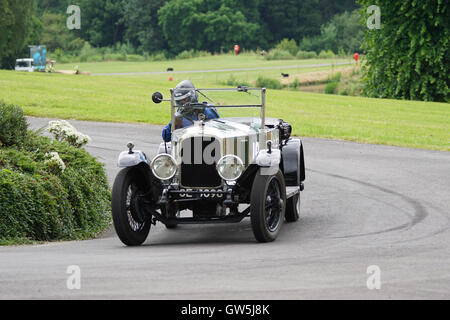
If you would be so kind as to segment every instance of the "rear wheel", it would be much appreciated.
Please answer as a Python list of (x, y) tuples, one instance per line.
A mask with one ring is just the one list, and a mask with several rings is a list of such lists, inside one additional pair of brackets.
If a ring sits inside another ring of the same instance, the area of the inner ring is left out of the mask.
[(301, 203), (300, 192), (299, 192), (287, 200), (286, 207), (286, 211), (285, 218), (287, 222), (294, 222), (298, 220), (300, 215), (300, 205)]
[(253, 183), (251, 194), (250, 210), (252, 227), (254, 235), (257, 241), (262, 242), (269, 242), (275, 240), (281, 228), (284, 219), (286, 203), (286, 189), (283, 174), (279, 171), (274, 175), (262, 175), (258, 172)]
[(114, 183), (112, 193), (112, 216), (115, 229), (120, 239), (125, 245), (132, 246), (141, 245), (146, 239), (149, 233), (151, 225), (151, 216), (146, 214), (144, 200), (145, 186), (135, 168), (124, 168), (117, 176)]

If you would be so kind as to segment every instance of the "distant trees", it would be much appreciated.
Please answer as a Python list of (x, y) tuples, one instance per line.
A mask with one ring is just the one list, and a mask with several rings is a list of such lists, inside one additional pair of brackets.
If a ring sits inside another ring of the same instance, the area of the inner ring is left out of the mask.
[(344, 11), (352, 11), (358, 7), (354, 0), (286, 0), (282, 1), (264, 0), (260, 0), (261, 25), (267, 30), (265, 37), (269, 39), (271, 46), (285, 38), (296, 40), (298, 42), (304, 37), (312, 37), (320, 34), (321, 26), (330, 21), (333, 16)]
[[(288, 0), (275, 2), (271, 0), (184, 0), (48, 0), (39, 0), (35, 16), (41, 17), (46, 13), (65, 15), (69, 4), (79, 5), (81, 9), (82, 25), (81, 30), (73, 30), (74, 35), (97, 47), (114, 46), (118, 42), (129, 43), (140, 52), (166, 51), (175, 54), (191, 49), (214, 51), (219, 51), (223, 48), (229, 49), (234, 42), (239, 41), (243, 49), (263, 48), (268, 49), (286, 38), (294, 39), (298, 44), (303, 37), (310, 37), (320, 35), (322, 25), (329, 21), (334, 15), (357, 7), (353, 0), (341, 0), (338, 4), (333, 0)], [(195, 31), (197, 36), (193, 40), (189, 34), (180, 36), (188, 31)]]
[(394, 98), (433, 101), (450, 101), (449, 89), (450, 83), (450, 21), (449, 2), (442, 0), (407, 0), (401, 1), (379, 0), (358, 0), (363, 6), (378, 5), (381, 11), (381, 29), (367, 29), (365, 41), (366, 60), (368, 66), (365, 70), (365, 86), (364, 93), (370, 96), (386, 98)]
[(68, 2), (75, 2), (77, 1), (67, 0), (38, 0), (37, 2), (36, 15), (41, 17), (43, 13), (48, 12), (54, 13), (63, 14), (65, 13), (67, 8), (71, 3)]
[(168, 49), (166, 40), (159, 24), (158, 11), (167, 1), (165, 0), (129, 0), (124, 2), (123, 7), (123, 20), (126, 28), (125, 35), (125, 41), (130, 43), (141, 52), (154, 52)]
[(208, 1), (190, 0), (172, 0), (165, 4), (158, 13), (159, 19), (164, 35), (167, 40), (169, 48), (175, 52), (179, 52), (190, 49), (205, 50), (212, 52), (218, 52), (224, 49), (230, 49), (236, 43), (245, 43), (246, 48), (255, 49), (257, 45), (256, 39), (258, 38), (257, 32), (260, 27), (255, 23), (249, 22), (241, 11), (229, 7), (223, 2), (218, 8), (212, 7)]
[[(170, 0), (161, 8), (158, 14), (159, 23), (162, 27), (169, 49), (174, 52), (179, 52), (186, 49), (193, 49), (213, 51), (219, 51), (223, 48), (230, 48), (230, 44), (239, 41), (246, 49), (267, 48), (271, 47), (285, 38), (300, 42), (303, 37), (319, 35), (321, 31), (321, 26), (330, 20), (334, 14), (354, 9), (358, 6), (351, 0), (342, 0), (337, 6), (335, 1), (325, 0), (288, 0), (275, 2), (271, 0), (253, 0), (249, 1), (225, 0), (221, 1), (213, 0)], [(349, 14), (344, 18), (355, 18)], [(195, 38), (190, 38), (195, 34)]]
[(79, 49), (84, 45), (84, 40), (76, 37), (75, 33), (70, 30), (66, 28), (66, 22), (67, 16), (62, 14), (50, 13), (46, 12), (41, 16), (42, 29), (40, 33), (39, 42), (33, 44), (37, 44), (41, 43), (46, 45), (48, 50), (52, 51), (56, 49), (70, 50)]
[(20, 1), (14, 0), (0, 0), (0, 63), (1, 67), (12, 67), (14, 64), (15, 58), (22, 53), (28, 41), (33, 35), (33, 30), (39, 28), (39, 22), (33, 19), (34, 0), (24, 0)]
[(331, 50), (336, 53), (343, 51), (347, 53), (354, 52), (360, 52), (362, 43), (364, 38), (365, 26), (361, 21), (363, 17), (359, 9), (352, 12), (345, 12), (335, 15), (332, 19), (321, 27), (320, 35), (313, 37), (304, 37), (300, 43), (300, 49), (307, 51), (314, 51), (318, 52), (322, 50)]
[[(25, 51), (27, 45), (40, 43), (48, 46), (50, 50), (60, 49), (66, 51), (75, 51), (69, 54), (78, 54), (86, 41), (95, 48), (102, 47), (116, 48), (124, 45), (133, 52), (152, 55), (163, 51), (166, 55), (173, 56), (187, 50), (199, 50), (212, 52), (229, 51), (238, 42), (242, 49), (270, 49), (283, 39), (293, 39), (297, 44), (305, 37), (313, 37), (321, 34), (321, 26), (328, 22), (334, 15), (356, 7), (354, 0), (341, 0), (338, 5), (335, 0), (287, 0), (275, 2), (271, 0), (84, 0), (0, 0), (0, 19), (2, 56), (8, 55), (8, 64), (11, 65), (12, 51)], [(81, 30), (66, 29), (67, 9), (69, 5), (78, 5), (81, 9)]]
[(100, 47), (113, 45), (118, 42), (124, 42), (125, 26), (123, 18), (124, 13), (123, 9), (124, 5), (127, 1), (121, 0), (77, 0), (72, 3), (80, 6), (81, 10), (81, 20), (82, 25), (80, 30), (74, 31), (76, 34), (93, 45)]

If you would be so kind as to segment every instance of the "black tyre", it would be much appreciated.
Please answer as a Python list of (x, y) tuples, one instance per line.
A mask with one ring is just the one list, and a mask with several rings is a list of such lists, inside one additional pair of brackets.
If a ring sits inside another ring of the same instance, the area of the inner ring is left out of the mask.
[(178, 224), (176, 223), (168, 223), (165, 225), (167, 229), (174, 229), (178, 227)]
[(294, 222), (298, 220), (300, 215), (300, 207), (301, 201), (300, 192), (295, 195), (288, 199), (287, 198), (286, 209), (285, 218), (287, 222)]
[(146, 214), (141, 195), (145, 194), (144, 185), (136, 168), (125, 168), (119, 172), (114, 183), (112, 193), (112, 213), (113, 221), (116, 232), (120, 239), (125, 245), (132, 246), (141, 245), (146, 239), (149, 233), (151, 225), (150, 216)]
[(275, 240), (281, 228), (284, 219), (286, 203), (286, 189), (283, 175), (280, 170), (274, 175), (261, 175), (260, 171), (257, 173), (252, 186), (250, 207), (251, 217), (251, 222), (254, 235), (257, 241), (262, 242), (269, 242)]

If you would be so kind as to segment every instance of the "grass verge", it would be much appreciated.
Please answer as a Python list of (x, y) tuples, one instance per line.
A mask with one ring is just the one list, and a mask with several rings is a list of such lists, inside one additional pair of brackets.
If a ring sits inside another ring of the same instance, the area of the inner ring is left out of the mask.
[[(450, 111), (449, 104), (424, 102), (353, 97), (275, 90), (268, 90), (267, 99), (267, 116), (281, 118), (291, 123), (295, 135), (347, 140), (360, 142), (450, 151)], [(168, 89), (176, 83), (137, 76), (130, 77), (72, 76), (52, 74), (31, 74), (8, 71), (0, 71), (0, 99), (22, 106), (26, 114), (32, 116), (101, 121), (150, 123), (155, 124), (166, 124), (170, 118), (169, 107), (164, 104), (155, 105), (151, 101), (151, 94), (155, 91), (160, 91), (167, 95)], [(232, 103), (246, 103), (243, 95), (226, 97), (218, 93), (217, 100)], [(242, 115), (241, 110), (220, 111), (222, 115)], [(198, 87), (216, 86), (209, 82), (195, 82)]]

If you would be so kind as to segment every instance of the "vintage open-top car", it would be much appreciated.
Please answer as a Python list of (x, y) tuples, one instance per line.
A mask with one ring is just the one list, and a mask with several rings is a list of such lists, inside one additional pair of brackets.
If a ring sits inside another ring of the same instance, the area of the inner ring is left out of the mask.
[(262, 243), (275, 240), (280, 231), (283, 221), (293, 222), (298, 220), (300, 209), (300, 192), (304, 188), (305, 170), (303, 148), (301, 140), (291, 138), (291, 125), (281, 119), (265, 118), (265, 103), (266, 89), (239, 87), (231, 89), (191, 89), (200, 92), (208, 90), (229, 90), (247, 93), (257, 90), (261, 96), (261, 104), (249, 105), (215, 105), (216, 108), (260, 108), (260, 117), (241, 117), (206, 119), (203, 113), (206, 103), (192, 103), (188, 105), (196, 114), (196, 119), (191, 126), (177, 127), (178, 122), (173, 88), (171, 91), (171, 99), (164, 100), (161, 93), (155, 92), (152, 98), (155, 103), (171, 101), (171, 142), (162, 143), (157, 155), (150, 161), (143, 151), (135, 150), (132, 143), (127, 144), (128, 150), (120, 154), (118, 162), (119, 167), (123, 167), (115, 179), (112, 196), (112, 212), (115, 229), (122, 242), (127, 245), (140, 245), (146, 240), (152, 224), (160, 221), (168, 228), (175, 228), (178, 224), (204, 223), (238, 222), (250, 215), (252, 228), (255, 238)]

